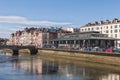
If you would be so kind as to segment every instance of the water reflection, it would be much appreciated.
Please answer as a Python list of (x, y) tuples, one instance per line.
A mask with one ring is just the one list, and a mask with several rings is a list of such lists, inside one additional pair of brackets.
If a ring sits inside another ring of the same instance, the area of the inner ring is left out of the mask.
[(2, 50), (0, 50), (0, 63), (3, 63), (9, 60), (10, 58), (10, 56), (6, 54), (6, 52)]
[[(22, 79), (22, 80), (25, 80), (26, 80), (28, 76), (25, 75), (30, 75), (30, 77), (33, 76), (35, 75), (36, 77), (33, 79), (33, 77), (32, 78), (32, 80), (115, 80), (120, 80), (120, 72), (115, 72), (114, 70), (101, 68), (94, 67), (90, 67), (90, 65), (84, 65), (83, 61), (82, 64), (77, 64), (73, 62), (75, 61), (72, 61), (72, 62), (68, 60), (68, 61), (53, 59), (54, 58), (47, 58), (35, 56), (27, 56), (29, 57), (20, 58), (22, 57), (15, 58), (11, 61), (12, 63), (12, 67), (17, 73), (20, 72), (24, 73), (23, 75), (25, 79)], [(102, 66), (104, 66), (103, 64)], [(21, 79), (17, 79), (20, 80)]]
[(99, 80), (120, 80), (120, 75), (116, 74), (107, 74), (109, 75), (104, 75), (100, 77), (99, 76)]
[(110, 70), (106, 70), (106, 71), (103, 69), (104, 70), (100, 69), (90, 68), (89, 66), (87, 67), (79, 66), (72, 64), (66, 64), (68, 65), (63, 65), (59, 66), (61, 67), (61, 70), (60, 70), (62, 74), (66, 75), (67, 79), (71, 80), (72, 79), (73, 80), (77, 78), (77, 79), (86, 80), (120, 80), (120, 74), (118, 73), (114, 73), (114, 70), (112, 73), (112, 69), (110, 72)]
[(35, 59), (35, 57), (31, 57), (25, 60), (18, 60), (20, 59), (14, 60), (12, 62), (12, 66), (17, 69), (20, 70), (21, 69), (28, 73), (33, 74), (39, 75), (40, 74), (49, 74), (56, 73), (58, 70), (58, 64), (55, 63), (50, 61), (44, 61), (41, 59)]

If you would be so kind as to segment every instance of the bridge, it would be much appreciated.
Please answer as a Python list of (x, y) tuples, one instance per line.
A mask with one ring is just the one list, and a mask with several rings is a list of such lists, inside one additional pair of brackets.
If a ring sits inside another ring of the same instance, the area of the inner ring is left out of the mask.
[(19, 54), (19, 50), (22, 49), (29, 49), (30, 50), (30, 54), (33, 55), (37, 54), (38, 50), (35, 46), (23, 46), (11, 45), (0, 45), (0, 49), (11, 49), (13, 53), (12, 55), (14, 56), (18, 56)]

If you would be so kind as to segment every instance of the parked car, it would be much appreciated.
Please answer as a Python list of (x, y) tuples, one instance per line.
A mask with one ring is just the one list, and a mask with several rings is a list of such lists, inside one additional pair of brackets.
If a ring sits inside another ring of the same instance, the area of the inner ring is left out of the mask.
[(53, 46), (46, 44), (48, 45), (44, 45), (43, 48), (51, 48)]
[(120, 54), (120, 48), (113, 48), (113, 52), (119, 52)]
[(112, 48), (108, 48), (107, 50), (106, 48), (106, 52), (113, 52), (113, 49)]
[(83, 49), (85, 50), (83, 51), (90, 51), (92, 50), (88, 47)]
[(99, 49), (99, 47), (95, 46), (97, 47), (92, 48), (92, 51), (98, 51)]

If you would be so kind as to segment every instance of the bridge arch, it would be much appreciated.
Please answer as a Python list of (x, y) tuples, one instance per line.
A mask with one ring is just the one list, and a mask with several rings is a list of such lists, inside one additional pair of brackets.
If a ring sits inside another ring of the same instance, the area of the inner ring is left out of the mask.
[(34, 46), (15, 46), (3, 45), (5, 46), (0, 46), (0, 49), (6, 49), (4, 48), (9, 49), (11, 49), (13, 53), (12, 55), (14, 56), (18, 56), (19, 54), (19, 50), (25, 49), (29, 49), (31, 55), (36, 55), (38, 53), (38, 49)]
[(30, 56), (30, 50), (28, 49), (19, 49), (19, 55), (24, 54), (29, 54)]

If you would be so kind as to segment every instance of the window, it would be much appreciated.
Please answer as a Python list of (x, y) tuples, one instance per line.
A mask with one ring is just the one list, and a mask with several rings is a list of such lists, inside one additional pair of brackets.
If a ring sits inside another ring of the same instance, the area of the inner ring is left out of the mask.
[(117, 28), (117, 25), (113, 26), (116, 28)]
[(112, 29), (111, 32), (112, 34)]
[(99, 30), (99, 27), (95, 28), (98, 30)]
[(117, 33), (118, 31), (119, 30), (115, 29), (114, 32)]
[(112, 25), (111, 28), (112, 30)]
[(81, 30), (84, 31), (84, 29)]
[(119, 46), (120, 48), (120, 44), (119, 42)]
[(115, 34), (115, 37), (117, 37), (117, 34)]
[(91, 28), (88, 28), (88, 32), (90, 29)]
[(102, 30), (102, 27), (101, 28)]
[(108, 29), (108, 26), (106, 26), (106, 29)]
[(94, 28), (91, 29), (94, 30)]
[(109, 33), (108, 29), (107, 31), (106, 29), (106, 33)]

